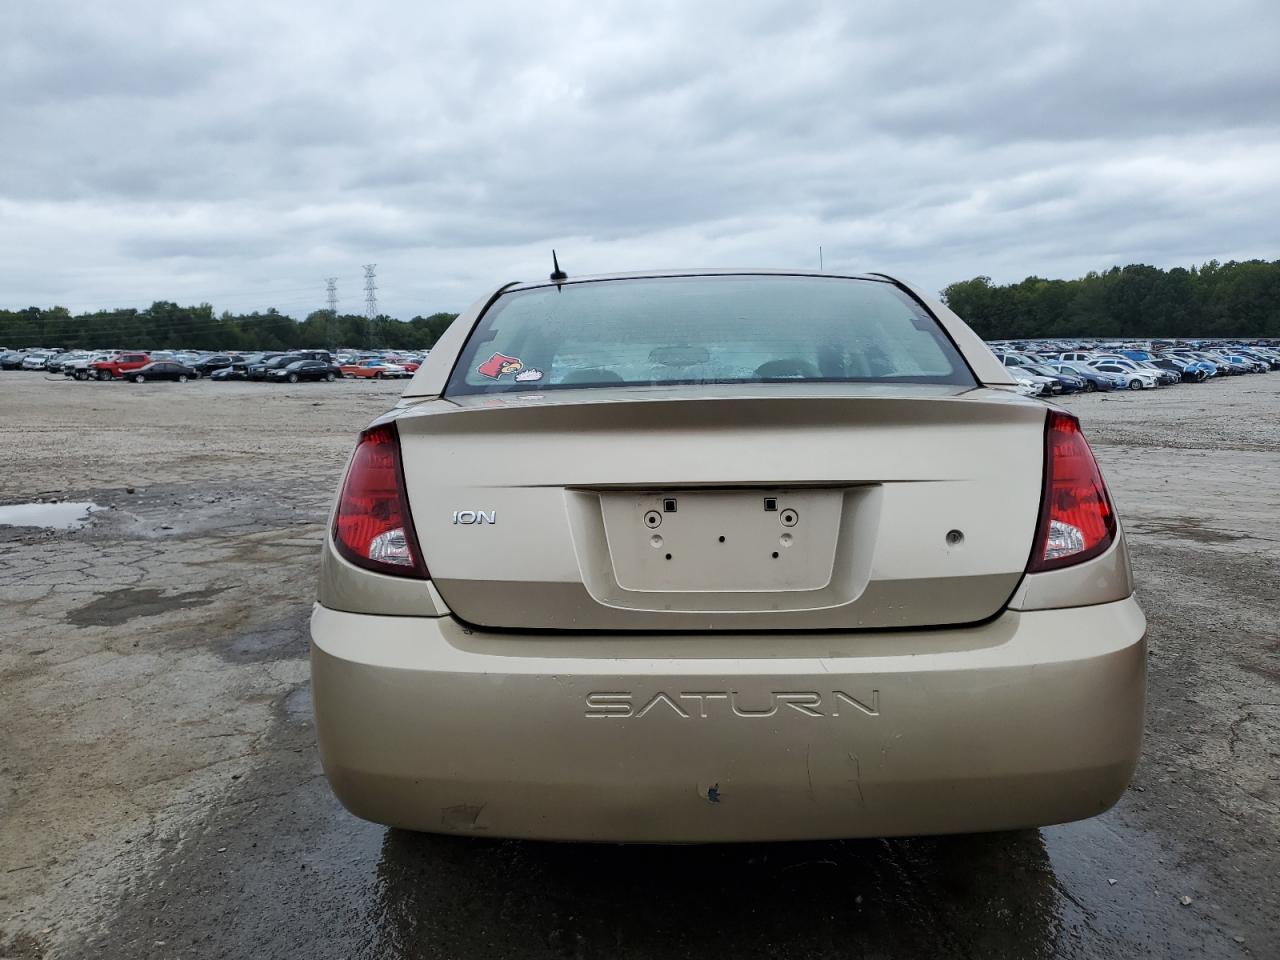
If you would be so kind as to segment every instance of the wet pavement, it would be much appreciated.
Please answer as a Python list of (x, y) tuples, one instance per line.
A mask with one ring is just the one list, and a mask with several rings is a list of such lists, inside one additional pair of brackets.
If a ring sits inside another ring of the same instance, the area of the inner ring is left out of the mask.
[(92, 513), (100, 509), (97, 505), (90, 502), (55, 502), (47, 503), (38, 502), (18, 504), (0, 505), (0, 526), (33, 527), (39, 528), (72, 530), (83, 528), (90, 521)]
[[(285, 388), (198, 383), (116, 407), (110, 386), (69, 384), (28, 402), (56, 404), (68, 424), (100, 424), (107, 437), (85, 440), (65, 462), (57, 435), (29, 455), (45, 459), (0, 467), (0, 502), (55, 496), (108, 506), (83, 531), (0, 529), (0, 957), (364, 957), (968, 957), (1280, 957), (1280, 540), (1280, 374), (1123, 398), (1076, 400), (1127, 522), (1151, 638), (1147, 742), (1134, 784), (1114, 810), (1079, 824), (984, 836), (704, 847), (621, 847), (437, 837), (384, 829), (352, 818), (332, 799), (316, 759), (306, 669), (306, 625), (321, 522), (354, 430), (392, 402), (395, 386), (343, 384)], [(312, 466), (301, 476), (295, 460), (270, 456), (286, 434)], [(114, 424), (139, 435), (137, 451), (122, 450), (109, 433)], [(61, 421), (36, 407), (25, 414), (35, 431)], [(263, 428), (248, 437), (236, 423), (251, 412)]]
[(251, 778), (189, 837), (149, 839), (176, 847), (116, 906), (114, 919), (86, 944), (85, 956), (316, 957), (991, 957), (1271, 956), (1266, 934), (1248, 951), (1230, 935), (1221, 900), (1181, 905), (1184, 890), (1204, 896), (1205, 879), (1176, 865), (1178, 854), (1108, 819), (1040, 831), (956, 837), (708, 847), (617, 847), (438, 837), (384, 829), (355, 821), (333, 803), (313, 764), (304, 723), (297, 724), (295, 754), (278, 762), (297, 768), (298, 782), (289, 790)]

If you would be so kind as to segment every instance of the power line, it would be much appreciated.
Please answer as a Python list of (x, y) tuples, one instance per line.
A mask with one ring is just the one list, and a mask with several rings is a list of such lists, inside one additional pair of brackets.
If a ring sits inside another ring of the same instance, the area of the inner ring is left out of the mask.
[(364, 286), (365, 296), (366, 318), (371, 322), (376, 319), (378, 312), (376, 292), (377, 288), (375, 280), (376, 264), (363, 265), (365, 280)]
[(335, 342), (338, 297), (337, 296), (337, 277), (325, 278), (326, 290), (326, 298), (328, 306), (328, 338), (331, 344)]
[(374, 343), (374, 320), (378, 319), (378, 286), (375, 282), (375, 272), (379, 264), (365, 264), (365, 343)]

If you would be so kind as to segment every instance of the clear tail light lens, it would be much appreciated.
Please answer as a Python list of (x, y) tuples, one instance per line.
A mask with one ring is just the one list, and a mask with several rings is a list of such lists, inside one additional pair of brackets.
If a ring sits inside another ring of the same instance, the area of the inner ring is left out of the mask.
[(1051, 410), (1046, 421), (1044, 482), (1040, 516), (1028, 571), (1033, 573), (1056, 569), (1085, 561), (1103, 553), (1114, 541), (1116, 529), (1115, 513), (1098, 466), (1076, 418), (1066, 413)]
[(355, 565), (384, 574), (423, 579), (428, 576), (414, 530), (406, 496), (398, 435), (393, 423), (372, 428), (362, 433), (341, 491), (333, 529), (334, 542), (340, 554)]

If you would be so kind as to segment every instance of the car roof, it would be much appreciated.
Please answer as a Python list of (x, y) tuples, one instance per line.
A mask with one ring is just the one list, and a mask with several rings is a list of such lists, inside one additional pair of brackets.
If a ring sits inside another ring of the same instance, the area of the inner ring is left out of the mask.
[[(861, 280), (893, 284), (892, 280), (882, 275), (871, 274), (837, 273), (796, 269), (754, 268), (685, 268), (606, 273), (567, 277), (558, 285), (617, 280), (670, 278), (679, 277), (744, 276), (795, 276)], [(503, 292), (539, 288), (557, 285), (556, 281), (546, 280), (514, 283), (506, 287)]]

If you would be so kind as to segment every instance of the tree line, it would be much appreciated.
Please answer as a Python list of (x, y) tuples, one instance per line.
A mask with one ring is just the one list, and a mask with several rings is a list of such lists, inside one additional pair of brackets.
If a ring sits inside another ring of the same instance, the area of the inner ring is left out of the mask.
[[(1066, 281), (1034, 277), (1001, 286), (982, 276), (946, 286), (942, 299), (986, 339), (1099, 337), (1138, 338), (1161, 337), (1280, 337), (1280, 261), (1253, 260), (1168, 269), (1134, 263)], [(430, 349), (457, 314), (439, 313), (403, 321), (385, 315), (369, 321), (364, 316), (315, 310), (299, 321), (272, 308), (261, 312), (216, 314), (212, 305), (185, 306), (159, 300), (146, 309), (129, 309), (72, 314), (63, 307), (0, 310), (0, 346), (11, 348), (186, 348), (212, 350), (283, 350), (297, 348)]]
[(1018, 283), (996, 285), (986, 276), (951, 284), (943, 290), (943, 299), (985, 339), (1104, 337), (1135, 339), (1168, 337), (1207, 338), (1280, 337), (1280, 261), (1253, 260), (1241, 262), (1210, 261), (1198, 267), (1162, 269), (1140, 264), (1117, 267), (1070, 280), (1050, 280), (1032, 276)]
[(457, 314), (437, 313), (404, 321), (384, 315), (370, 321), (365, 316), (317, 310), (298, 320), (273, 308), (260, 312), (215, 314), (212, 305), (183, 306), (167, 301), (156, 301), (147, 309), (127, 309), (74, 314), (62, 307), (0, 310), (0, 347), (13, 348), (43, 347), (69, 349), (166, 349), (183, 348), (224, 351), (312, 349), (347, 347), (362, 349), (430, 349)]

